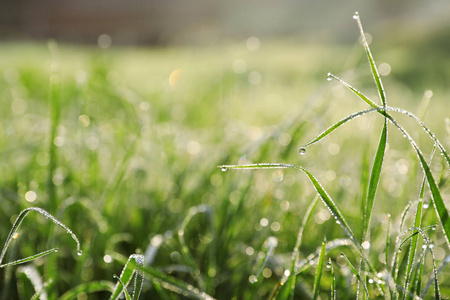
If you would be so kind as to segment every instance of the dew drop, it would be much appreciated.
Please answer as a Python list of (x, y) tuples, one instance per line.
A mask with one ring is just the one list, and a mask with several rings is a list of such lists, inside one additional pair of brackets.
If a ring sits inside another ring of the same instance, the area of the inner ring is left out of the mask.
[(355, 12), (353, 16), (353, 20), (354, 18), (355, 20), (359, 18), (359, 13), (357, 12)]
[(327, 75), (327, 80), (330, 81), (331, 81), (333, 77), (331, 73), (329, 72)]
[(221, 171), (225, 172), (226, 170), (227, 172), (227, 167), (221, 167)]
[(340, 256), (343, 257), (345, 257), (344, 253), (342, 252)]
[(78, 256), (81, 256), (82, 254), (82, 250), (79, 250), (77, 253)]
[(249, 278), (250, 283), (256, 283), (258, 280), (256, 276), (255, 275), (251, 275)]
[(329, 269), (331, 268), (331, 263), (327, 263), (327, 267), (326, 265), (327, 269)]
[(299, 150), (299, 154), (301, 155), (305, 155), (306, 153), (306, 149), (303, 147), (302, 146)]
[(54, 251), (56, 253), (60, 250), (57, 248), (55, 248)]
[(338, 224), (340, 224), (342, 223), (338, 220), (337, 219), (336, 224), (340, 225)]

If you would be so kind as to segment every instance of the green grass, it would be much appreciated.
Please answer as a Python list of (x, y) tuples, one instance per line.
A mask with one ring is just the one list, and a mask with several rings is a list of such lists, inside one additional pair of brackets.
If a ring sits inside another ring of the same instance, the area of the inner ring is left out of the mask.
[[(392, 299), (443, 298), (450, 296), (449, 275), (449, 155), (448, 86), (441, 83), (450, 80), (447, 58), (437, 49), (434, 54), (421, 40), (397, 43), (392, 38), (374, 35), (373, 45), (300, 45), (290, 41), (262, 41), (260, 51), (248, 51), (244, 43), (211, 47), (135, 48), (99, 49), (54, 44), (0, 44), (0, 150), (0, 244), (4, 244), (0, 258), (0, 299), (37, 299), (44, 294), (50, 299), (115, 299), (121, 294), (128, 299), (176, 299), (184, 297), (198, 299), (320, 299), (388, 298)], [(374, 59), (391, 64), (391, 74), (383, 78)], [(262, 77), (260, 83), (250, 80), (254, 71)], [(437, 82), (429, 70), (433, 68), (441, 75)]]

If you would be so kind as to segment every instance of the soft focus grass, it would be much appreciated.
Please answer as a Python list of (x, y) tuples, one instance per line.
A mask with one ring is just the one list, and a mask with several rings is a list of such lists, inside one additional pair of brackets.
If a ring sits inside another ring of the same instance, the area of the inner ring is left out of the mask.
[[(362, 236), (361, 204), (383, 121), (374, 113), (350, 122), (300, 156), (297, 149), (349, 113), (367, 108), (340, 84), (326, 81), (326, 72), (331, 71), (375, 99), (376, 92), (361, 45), (306, 45), (289, 41), (263, 41), (259, 50), (249, 52), (244, 42), (213, 47), (119, 48), (104, 49), (61, 45), (51, 53), (45, 44), (0, 43), (0, 236), (2, 245), (20, 211), (32, 206), (44, 208), (71, 229), (80, 239), (84, 255), (78, 256), (70, 237), (39, 214), (27, 216), (6, 255), (4, 264), (57, 246), (60, 252), (36, 260), (32, 263), (44, 284), (51, 279), (49, 297), (56, 297), (80, 285), (99, 281), (98, 288), (111, 286), (103, 280), (118, 282), (112, 277), (124, 268), (123, 258), (136, 253), (146, 256), (146, 265), (167, 273), (220, 299), (269, 297), (286, 269), (291, 269), (290, 257), (307, 210), (316, 193), (312, 186), (293, 170), (223, 172), (215, 167), (224, 164), (243, 164), (270, 161), (293, 163), (307, 167), (331, 195), (357, 237)], [(422, 41), (396, 42), (375, 37), (373, 52), (378, 64), (389, 63), (392, 72), (383, 79), (390, 105), (404, 108), (419, 115), (448, 149), (450, 130), (448, 95), (450, 76), (449, 62), (442, 49), (422, 46)], [(377, 270), (383, 270), (386, 245), (387, 214), (391, 215), (389, 229), (392, 245), (399, 232), (401, 214), (408, 202), (418, 200), (422, 179), (420, 167), (408, 143), (397, 130), (391, 130), (370, 226), (370, 260)], [(354, 267), (358, 266), (360, 256), (349, 247), (321, 251), (322, 242), (347, 237), (320, 202), (304, 226), (299, 261), (316, 251), (321, 253), (321, 260), (332, 258), (334, 277), (326, 267), (319, 274), (315, 264), (297, 276), (296, 297), (329, 297), (331, 284), (336, 285), (336, 299), (353, 298), (357, 288), (347, 262), (339, 253), (343, 252)], [(30, 298), (23, 272), (13, 266), (0, 270), (1, 299)], [(432, 171), (449, 208), (448, 166), (437, 154), (432, 164)], [(398, 116), (428, 158), (434, 147), (419, 126), (406, 117)], [(56, 87), (60, 116), (53, 145), (49, 147), (52, 127), (50, 86)], [(433, 241), (438, 267), (449, 253), (440, 229), (428, 233)], [(175, 294), (145, 280), (141, 298), (176, 298)], [(431, 207), (423, 210), (422, 227), (439, 222), (426, 192), (425, 201)], [(450, 294), (448, 265), (439, 275), (442, 296)], [(429, 88), (434, 92), (426, 112), (421, 104), (424, 94)], [(410, 210), (403, 230), (414, 225), (415, 208)], [(423, 280), (431, 278), (432, 263), (427, 256)], [(110, 296), (109, 291), (88, 295), (102, 299)], [(76, 291), (82, 299), (86, 298), (87, 288)], [(369, 284), (369, 292), (376, 294), (375, 286)], [(51, 200), (56, 199), (56, 210)]]

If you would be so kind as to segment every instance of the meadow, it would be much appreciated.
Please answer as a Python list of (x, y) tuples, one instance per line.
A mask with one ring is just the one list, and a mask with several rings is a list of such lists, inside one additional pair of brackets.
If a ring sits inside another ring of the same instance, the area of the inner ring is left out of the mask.
[[(49, 43), (0, 43), (0, 245), (4, 245), (0, 258), (0, 299), (104, 299), (120, 297), (147, 299), (334, 299), (425, 299), (450, 297), (449, 202), (450, 197), (448, 156), (444, 149), (450, 149), (450, 107), (448, 103), (450, 73), (448, 47), (439, 36), (373, 36), (370, 46), (376, 64), (371, 59), (355, 25), (355, 44), (312, 44), (293, 39), (259, 40), (252, 38), (218, 45), (128, 48), (117, 46), (107, 48)], [(361, 111), (355, 118), (343, 118)], [(412, 112), (421, 122), (404, 112)]]

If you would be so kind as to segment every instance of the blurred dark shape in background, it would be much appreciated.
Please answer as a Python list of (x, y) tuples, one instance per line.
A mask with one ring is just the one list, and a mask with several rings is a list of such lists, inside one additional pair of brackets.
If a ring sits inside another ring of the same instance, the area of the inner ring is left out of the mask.
[(354, 32), (348, 32), (354, 11), (359, 11), (367, 28), (373, 28), (381, 30), (403, 30), (408, 28), (409, 32), (420, 30), (434, 30), (443, 25), (449, 26), (450, 5), (449, 1), (383, 0), (362, 2), (354, 0), (333, 1), (297, 0), (254, 0), (240, 1), (236, 0), (222, 1), (200, 0), (45, 0), (38, 1), (27, 0), (2, 0), (0, 6), (0, 40), (45, 40), (51, 38), (64, 42), (85, 43), (96, 43), (99, 36), (103, 34), (111, 37), (115, 44), (135, 45), (148, 44), (213, 43), (222, 40), (231, 40), (245, 36), (253, 35), (271, 37), (289, 37), (302, 35), (302, 39), (324, 39), (343, 42), (354, 41)]

